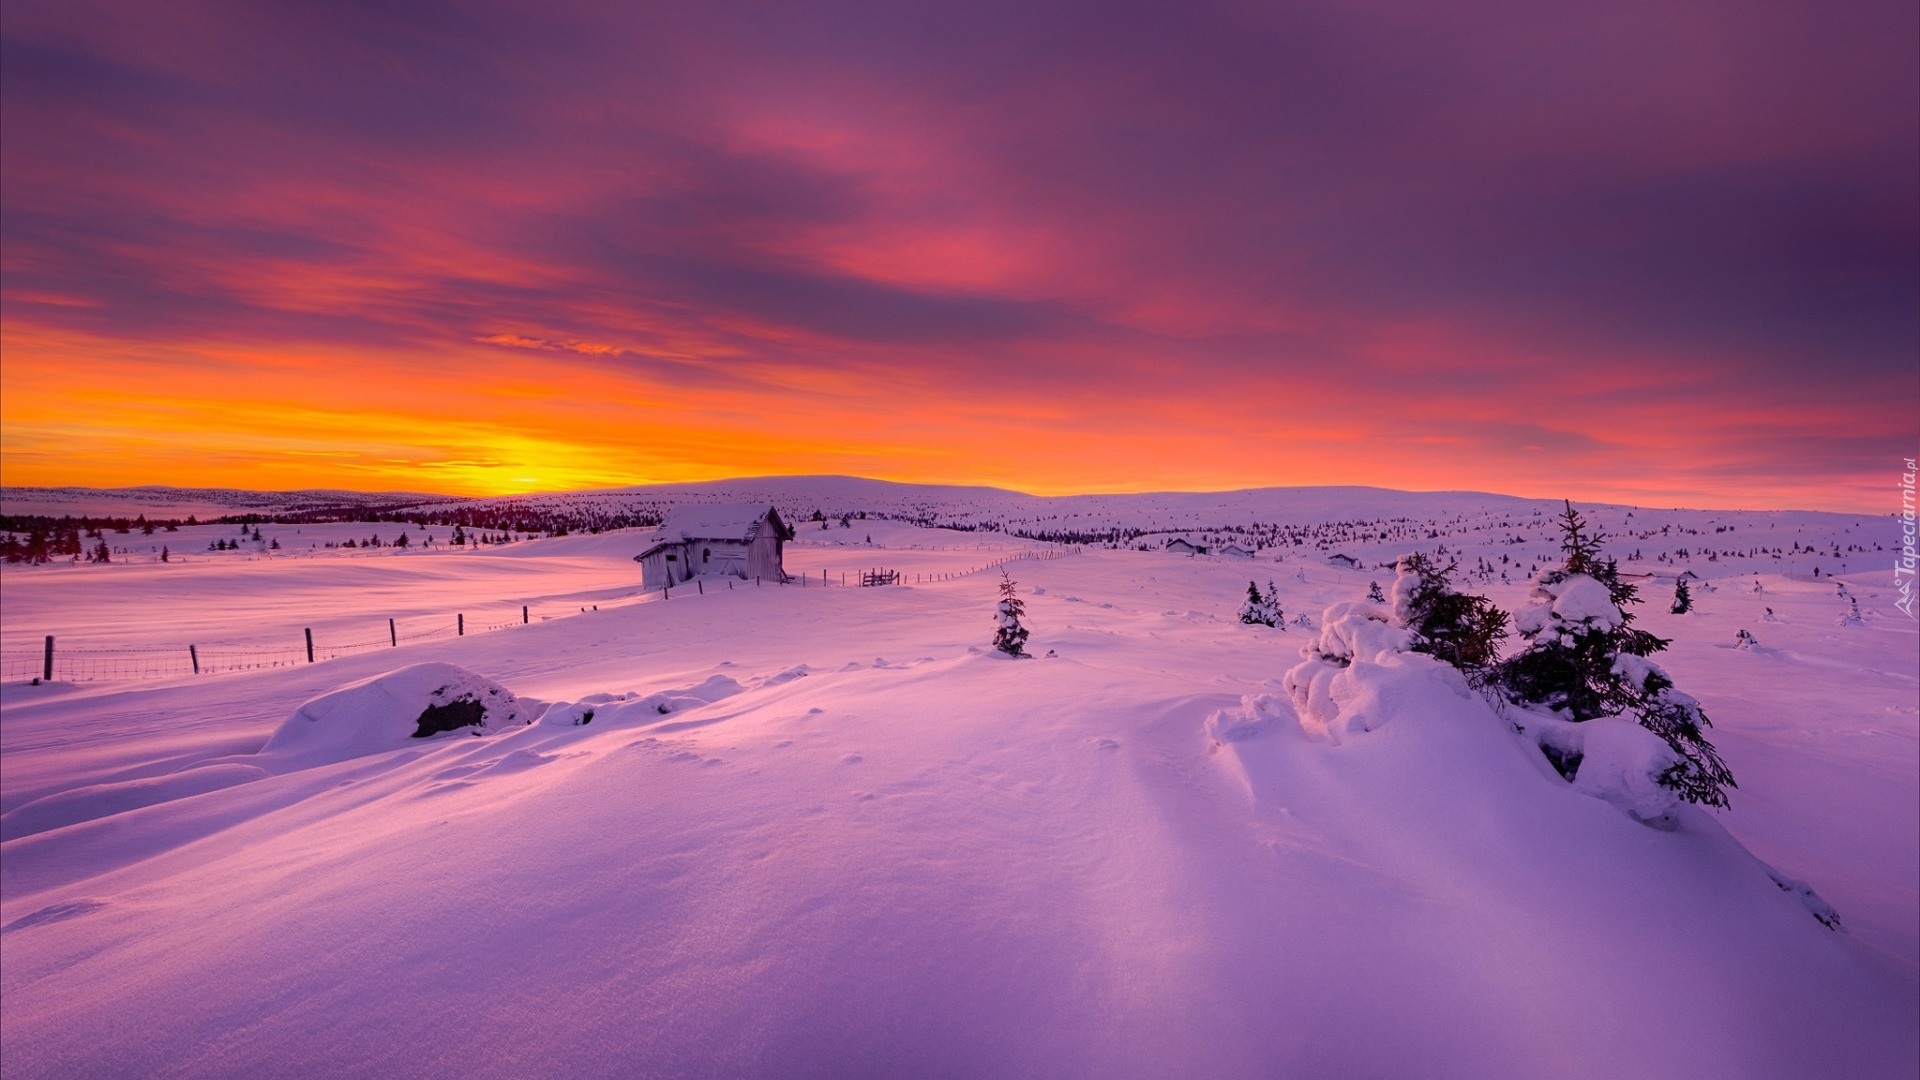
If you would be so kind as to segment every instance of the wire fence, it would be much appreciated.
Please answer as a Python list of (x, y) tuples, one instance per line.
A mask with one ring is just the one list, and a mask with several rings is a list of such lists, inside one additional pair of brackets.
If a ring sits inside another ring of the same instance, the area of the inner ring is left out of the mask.
[[(428, 629), (399, 630), (390, 620), (388, 634), (367, 640), (334, 642), (314, 638), (311, 630), (303, 630), (297, 644), (221, 643), (156, 646), (84, 647), (57, 646), (50, 636), (38, 650), (11, 649), (0, 653), (0, 678), (73, 682), (167, 678), (217, 674), (297, 666), (461, 634), (466, 630), (463, 615)], [(523, 624), (524, 618), (469, 628), (476, 632)]]
[[(494, 622), (470, 622), (463, 613), (425, 629), (400, 627), (396, 619), (388, 619), (387, 634), (358, 641), (341, 642), (318, 639), (306, 628), (293, 644), (227, 643), (111, 647), (69, 647), (48, 636), (40, 648), (0, 650), (0, 679), (77, 682), (174, 678), (298, 666), (443, 638), (505, 630), (532, 622), (530, 606), (522, 606), (517, 616)], [(849, 572), (791, 575), (781, 582), (727, 581), (728, 591), (734, 586), (858, 587), (864, 585), (909, 583), (905, 572), (876, 567)], [(963, 570), (915, 573), (912, 583), (936, 583), (1004, 567), (1018, 560), (1051, 560), (1079, 553), (1077, 549), (1022, 551)], [(702, 596), (716, 583), (699, 580), (628, 598), (631, 603), (694, 593)], [(598, 604), (581, 607), (571, 615), (600, 610)], [(542, 621), (565, 616), (541, 615)]]

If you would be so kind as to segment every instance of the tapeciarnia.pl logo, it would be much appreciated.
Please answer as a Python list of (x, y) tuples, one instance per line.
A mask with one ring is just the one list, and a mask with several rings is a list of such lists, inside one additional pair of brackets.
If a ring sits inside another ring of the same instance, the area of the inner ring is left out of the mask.
[(1916, 618), (1913, 589), (1916, 571), (1916, 518), (1915, 495), (1916, 459), (1904, 459), (1904, 469), (1901, 479), (1901, 512), (1899, 516), (1901, 532), (1900, 554), (1895, 563), (1895, 583), (1899, 595), (1895, 605), (1911, 618)]

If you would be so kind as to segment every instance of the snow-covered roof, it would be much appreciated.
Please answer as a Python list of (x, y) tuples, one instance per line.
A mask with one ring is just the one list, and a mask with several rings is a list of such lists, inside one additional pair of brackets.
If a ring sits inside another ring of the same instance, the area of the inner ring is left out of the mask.
[(663, 545), (693, 540), (725, 540), (743, 542), (754, 539), (769, 519), (784, 539), (793, 535), (771, 504), (751, 504), (697, 504), (677, 506), (668, 514), (657, 532), (650, 537), (644, 555)]

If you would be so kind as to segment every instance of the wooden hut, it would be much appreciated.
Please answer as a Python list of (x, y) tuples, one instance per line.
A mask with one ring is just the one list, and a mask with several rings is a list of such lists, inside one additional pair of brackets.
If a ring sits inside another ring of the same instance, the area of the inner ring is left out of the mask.
[(770, 504), (711, 504), (680, 506), (671, 511), (636, 560), (642, 564), (643, 587), (650, 590), (668, 587), (704, 574), (728, 574), (745, 579), (784, 580), (783, 544), (795, 535)]

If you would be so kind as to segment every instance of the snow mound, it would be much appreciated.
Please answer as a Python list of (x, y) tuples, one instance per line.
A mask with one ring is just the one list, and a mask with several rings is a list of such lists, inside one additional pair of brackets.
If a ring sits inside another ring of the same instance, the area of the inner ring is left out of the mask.
[(1660, 775), (1682, 764), (1680, 757), (1657, 735), (1628, 718), (1613, 717), (1596, 719), (1577, 725), (1581, 749), (1579, 765), (1571, 781), (1574, 790), (1610, 803), (1640, 820), (1651, 822), (1666, 816), (1681, 803), (1676, 791), (1659, 783)]
[(337, 761), (404, 747), (446, 731), (476, 736), (494, 734), (532, 722), (512, 693), (481, 675), (448, 662), (417, 664), (353, 683), (304, 703), (280, 726), (261, 751), (261, 756), (296, 759), (302, 766)]
[(1209, 736), (1219, 743), (1239, 742), (1254, 738), (1274, 730), (1283, 721), (1294, 721), (1296, 717), (1290, 705), (1279, 696), (1268, 694), (1252, 694), (1243, 696), (1239, 708), (1217, 710), (1208, 717), (1205, 728)]
[[(539, 724), (566, 727), (595, 723), (603, 726), (655, 722), (663, 716), (697, 709), (741, 693), (744, 689), (741, 683), (729, 676), (715, 675), (695, 685), (642, 695), (592, 695), (578, 702), (561, 702), (549, 706), (539, 717)], [(805, 674), (803, 670), (792, 678)], [(795, 669), (780, 674), (787, 675)]]
[(537, 722), (544, 726), (583, 726), (589, 724), (599, 712), (604, 710), (604, 703), (582, 701), (577, 703), (555, 703), (547, 707), (539, 717)]
[(220, 763), (191, 768), (172, 774), (85, 786), (51, 794), (26, 803), (0, 817), (0, 836), (8, 840), (213, 791), (267, 777), (269, 773), (256, 766), (234, 763)]

